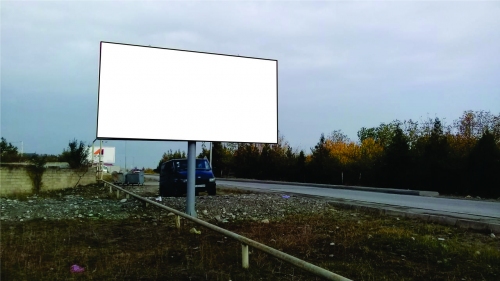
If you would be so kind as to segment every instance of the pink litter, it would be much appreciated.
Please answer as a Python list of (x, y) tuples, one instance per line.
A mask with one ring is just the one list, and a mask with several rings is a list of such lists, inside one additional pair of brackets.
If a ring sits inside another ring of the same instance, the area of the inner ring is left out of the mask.
[(85, 269), (84, 268), (80, 266), (75, 264), (76, 265), (72, 265), (70, 268), (70, 272), (73, 273), (81, 273), (85, 271)]

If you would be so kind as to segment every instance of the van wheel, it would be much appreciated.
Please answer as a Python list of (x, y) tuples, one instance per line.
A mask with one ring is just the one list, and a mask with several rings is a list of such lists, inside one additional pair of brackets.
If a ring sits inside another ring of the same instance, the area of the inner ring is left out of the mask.
[(167, 185), (168, 186), (163, 186), (162, 191), (162, 193), (161, 191), (163, 197), (172, 197), (176, 196), (175, 192), (175, 188), (172, 187)]
[(175, 197), (179, 197), (181, 195), (178, 187), (173, 186), (171, 189), (172, 196)]
[(215, 196), (216, 194), (216, 189), (214, 186), (213, 188), (209, 188), (207, 192), (208, 192), (208, 195)]

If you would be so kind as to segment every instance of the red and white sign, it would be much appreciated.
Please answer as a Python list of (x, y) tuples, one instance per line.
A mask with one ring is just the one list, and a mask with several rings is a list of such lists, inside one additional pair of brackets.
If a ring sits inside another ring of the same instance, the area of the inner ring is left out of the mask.
[(89, 158), (88, 156), (89, 161), (93, 162), (94, 163), (98, 163), (99, 161), (99, 155), (101, 155), (101, 160), (103, 163), (110, 164), (114, 164), (115, 162), (115, 147), (102, 147), (102, 149), (94, 147), (94, 151), (89, 151)]

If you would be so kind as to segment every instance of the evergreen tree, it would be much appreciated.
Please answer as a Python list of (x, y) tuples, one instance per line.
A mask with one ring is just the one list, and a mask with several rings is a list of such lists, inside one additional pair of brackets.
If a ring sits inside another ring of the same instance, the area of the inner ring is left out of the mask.
[(408, 172), (410, 165), (410, 155), (408, 142), (406, 137), (403, 133), (402, 129), (398, 126), (395, 130), (394, 134), (386, 150), (385, 159), (385, 170), (386, 182), (387, 186), (394, 188), (405, 188), (407, 181)]
[(494, 135), (489, 132), (487, 129), (471, 152), (469, 158), (470, 191), (474, 192), (478, 195), (485, 197), (492, 197), (496, 198), (500, 196), (500, 148), (496, 145)]

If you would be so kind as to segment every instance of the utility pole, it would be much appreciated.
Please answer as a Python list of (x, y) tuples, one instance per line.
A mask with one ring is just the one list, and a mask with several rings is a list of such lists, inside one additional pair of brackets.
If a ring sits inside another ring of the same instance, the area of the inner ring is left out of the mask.
[(212, 142), (210, 142), (210, 166), (212, 169)]
[[(95, 139), (92, 144), (92, 151), (91, 155), (92, 161), (92, 167), (94, 167), (94, 151), (95, 153), (94, 147), (95, 141), (98, 139)], [(96, 172), (98, 172), (98, 168), (96, 167), (97, 168)]]
[(99, 157), (99, 177), (101, 181), (103, 177), (102, 172), (102, 140), (100, 140), (100, 144)]
[(125, 173), (127, 170), (127, 141), (125, 141)]

